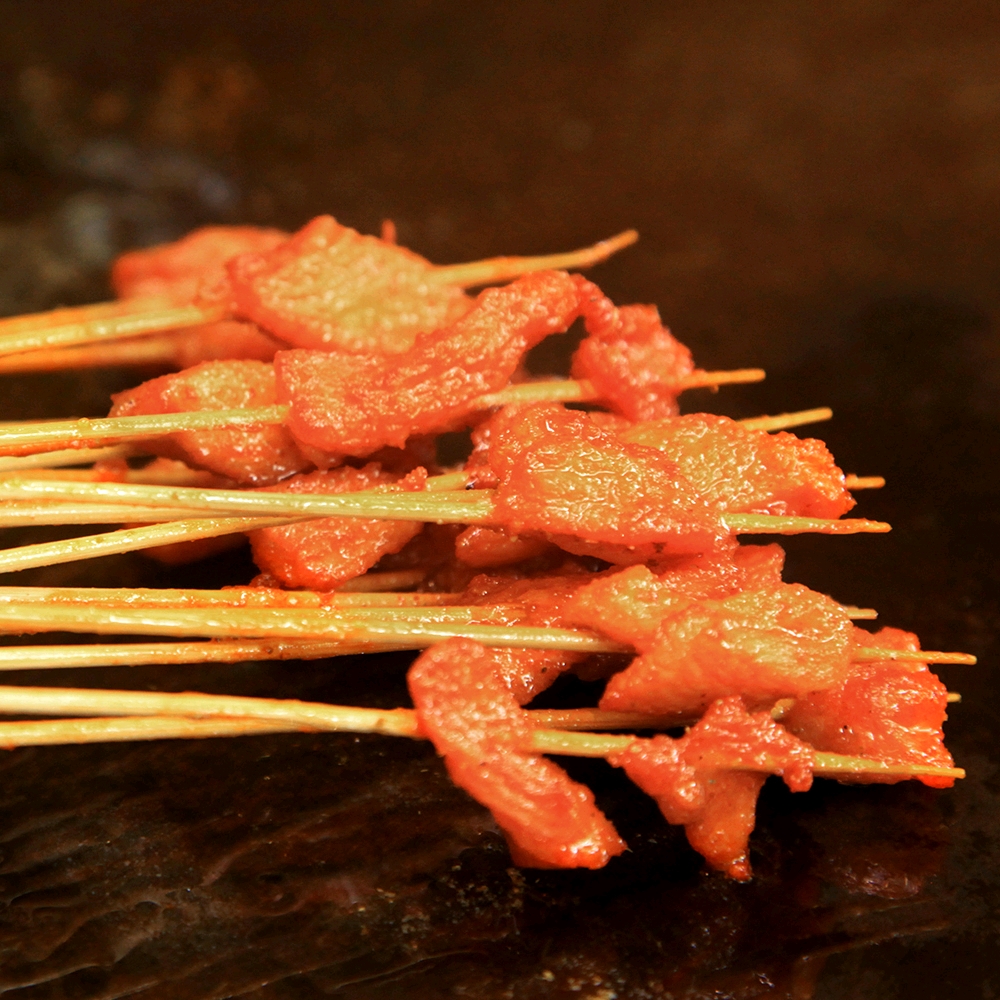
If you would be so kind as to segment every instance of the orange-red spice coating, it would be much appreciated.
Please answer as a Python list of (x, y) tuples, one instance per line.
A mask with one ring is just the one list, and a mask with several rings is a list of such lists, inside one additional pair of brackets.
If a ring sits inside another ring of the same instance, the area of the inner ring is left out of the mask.
[(273, 360), (274, 353), (286, 346), (251, 323), (231, 320), (223, 320), (180, 331), (174, 337), (176, 344), (175, 362), (178, 368), (184, 369), (205, 361), (235, 359), (245, 359), (269, 362)]
[[(114, 395), (111, 417), (269, 406), (275, 403), (275, 383), (273, 367), (262, 362), (249, 360), (207, 361), (184, 371), (150, 380), (133, 389)], [(268, 485), (309, 467), (311, 463), (302, 455), (288, 431), (282, 425), (263, 425), (259, 427), (241, 427), (179, 432), (149, 440), (146, 444), (154, 453), (180, 459), (197, 468), (206, 469), (245, 485)]]
[(767, 711), (750, 715), (737, 695), (714, 702), (699, 722), (677, 741), (664, 735), (636, 741), (625, 750), (608, 758), (612, 763), (623, 768), (632, 780), (655, 799), (669, 823), (684, 825), (690, 843), (714, 867), (741, 881), (749, 878), (748, 839), (754, 827), (756, 799), (767, 775), (759, 771), (738, 769), (741, 764), (781, 774), (792, 791), (807, 791), (812, 781), (812, 749), (774, 722)]
[(280, 246), (236, 258), (228, 267), (237, 312), (298, 347), (362, 353), (403, 353), (411, 348), (417, 335), (451, 325), (470, 309), (473, 301), (458, 287), (429, 280), (431, 263), (407, 249), (340, 225), (330, 216), (318, 216)]
[(600, 703), (603, 709), (697, 714), (718, 698), (741, 694), (750, 705), (769, 705), (783, 697), (795, 697), (835, 685), (849, 673), (854, 628), (844, 609), (829, 598), (796, 584), (781, 584), (772, 588), (742, 593), (720, 600), (690, 601), (663, 617), (654, 640), (626, 670), (611, 679)]
[(399, 355), (367, 355), (299, 350), (280, 352), (275, 357), (279, 402), (291, 404), (288, 426), (295, 438), (306, 446), (335, 454), (365, 456), (386, 445), (402, 447), (410, 435), (436, 433), (466, 424), (471, 405), (478, 396), (504, 387), (527, 350), (548, 335), (566, 329), (578, 313), (578, 281), (563, 272), (534, 273), (502, 288), (488, 289), (478, 296), (474, 308), (454, 324), (418, 337), (413, 349)]
[(606, 545), (605, 558), (621, 553), (611, 561), (635, 562), (647, 559), (655, 552), (635, 551), (640, 546), (657, 546), (664, 552), (683, 553), (704, 552), (719, 544), (728, 534), (718, 514), (707, 506), (671, 459), (656, 449), (623, 442), (583, 414), (553, 405), (539, 405), (518, 410), (492, 430), (489, 452), (490, 465), (499, 478), (494, 519), (512, 533), (543, 532), (562, 545), (563, 535)]
[(114, 260), (111, 270), (111, 284), (118, 298), (147, 297), (162, 299), (170, 304), (181, 306), (194, 302), (202, 289), (216, 295), (218, 286), (226, 282), (225, 263), (238, 254), (267, 251), (284, 242), (289, 235), (279, 230), (249, 226), (207, 226), (195, 230), (174, 242), (124, 253)]
[(598, 398), (615, 412), (633, 420), (646, 420), (675, 415), (681, 380), (694, 369), (691, 352), (664, 327), (655, 306), (633, 305), (616, 308), (607, 300), (595, 299), (585, 314), (587, 334), (572, 358), (571, 373), (574, 378), (591, 380), (596, 390)]
[[(296, 524), (260, 529), (249, 533), (254, 560), (259, 569), (288, 587), (318, 590), (329, 590), (367, 571), (384, 555), (397, 552), (422, 529), (419, 522), (334, 517), (306, 521)], [(344, 466), (330, 471), (299, 475), (267, 489), (272, 492), (305, 493), (330, 493), (353, 492), (375, 488), (393, 490), (421, 490), (427, 475), (423, 469), (403, 479), (384, 471), (376, 464), (370, 464), (361, 469)]]
[(824, 443), (816, 439), (802, 439), (785, 432), (775, 434), (749, 429), (726, 417), (700, 413), (642, 423), (620, 434), (623, 440), (660, 449), (672, 458), (708, 504), (735, 513), (756, 513), (838, 519), (856, 504), (844, 485), (844, 477)]
[(514, 536), (503, 529), (491, 528), (487, 526), (474, 525), (465, 529), (455, 540), (455, 555), (462, 562), (472, 567), (479, 568), (497, 567), (516, 564), (541, 555), (552, 549), (552, 545), (543, 538)]
[(575, 592), (562, 607), (562, 614), (567, 623), (591, 628), (619, 642), (631, 644), (641, 651), (653, 648), (658, 630), (665, 616), (678, 607), (685, 607), (690, 600), (719, 600), (740, 592), (771, 588), (780, 584), (785, 552), (776, 544), (763, 546), (741, 545), (734, 540), (712, 553), (698, 557), (682, 557), (670, 568), (659, 567), (657, 572), (644, 565), (601, 575)]
[[(924, 664), (883, 661), (855, 665), (848, 675), (832, 687), (799, 697), (782, 721), (786, 727), (821, 750), (875, 759), (890, 763), (952, 767), (953, 761), (943, 742), (942, 725), (946, 718), (947, 688)], [(856, 628), (856, 643), (865, 646), (919, 651), (917, 636), (894, 628), (884, 628), (874, 635)], [(863, 783), (894, 783), (906, 777), (869, 774), (856, 776), (842, 775), (841, 781)], [(922, 775), (917, 779), (933, 787), (952, 787), (954, 778)]]
[(524, 748), (531, 738), (532, 726), (502, 675), (503, 663), (492, 651), (468, 640), (452, 639), (423, 653), (410, 668), (408, 683), (423, 733), (432, 740), (453, 781), (489, 808), (506, 835), (514, 862), (527, 867), (599, 868), (625, 849), (625, 844), (595, 804), (592, 791), (574, 781), (555, 763)]

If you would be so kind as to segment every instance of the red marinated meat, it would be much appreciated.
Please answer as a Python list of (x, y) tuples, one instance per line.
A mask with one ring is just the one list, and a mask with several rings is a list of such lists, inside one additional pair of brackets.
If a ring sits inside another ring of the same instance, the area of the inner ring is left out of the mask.
[[(150, 380), (133, 389), (114, 395), (110, 416), (116, 417), (267, 406), (275, 404), (275, 382), (273, 367), (258, 360), (207, 361), (183, 371)], [(151, 439), (144, 444), (154, 453), (180, 459), (195, 467), (215, 472), (237, 483), (248, 485), (268, 485), (309, 467), (312, 463), (302, 455), (288, 431), (281, 425), (268, 424), (255, 427), (239, 427), (179, 432)]]
[(581, 588), (586, 586), (592, 575), (577, 567), (567, 566), (558, 572), (523, 576), (514, 571), (493, 575), (481, 574), (473, 577), (460, 599), (459, 603), (466, 604), (498, 606), (510, 605), (512, 609), (510, 622), (536, 626), (565, 627), (564, 610)]
[(664, 327), (655, 306), (634, 305), (616, 308), (606, 301), (597, 300), (585, 316), (587, 335), (572, 358), (572, 377), (592, 381), (599, 399), (615, 412), (633, 420), (647, 420), (674, 415), (678, 412), (677, 397), (681, 389), (681, 380), (692, 372), (694, 367), (691, 352)]
[(608, 758), (614, 765), (622, 767), (636, 784), (655, 799), (668, 823), (684, 825), (690, 843), (712, 866), (739, 880), (749, 879), (748, 838), (754, 827), (756, 799), (768, 773), (780, 774), (793, 791), (806, 791), (812, 784), (813, 749), (774, 722), (767, 711), (749, 715), (738, 695), (714, 701), (701, 720), (677, 740), (662, 736), (635, 740), (627, 749)]
[(284, 242), (289, 235), (278, 230), (248, 226), (207, 226), (193, 231), (175, 242), (128, 252), (118, 257), (111, 267), (111, 285), (119, 298), (148, 297), (162, 299), (172, 305), (186, 305), (195, 301), (203, 289), (213, 297), (218, 295), (218, 288), (226, 282), (225, 263), (237, 255), (250, 252), (265, 252)]
[(689, 600), (718, 600), (741, 592), (771, 588), (780, 584), (785, 552), (776, 544), (763, 546), (741, 545), (734, 541), (708, 556), (680, 558), (673, 568), (656, 572), (645, 566), (636, 566), (599, 576), (586, 586), (579, 589), (563, 607), (562, 612), (566, 622), (594, 629), (617, 641), (632, 645), (642, 653), (654, 647), (658, 629), (664, 617), (678, 607), (686, 607)]
[(730, 418), (708, 414), (693, 414), (640, 424), (620, 434), (625, 441), (657, 448), (672, 458), (708, 504), (733, 513), (756, 513), (827, 518), (839, 518), (856, 504), (844, 485), (844, 477), (824, 443), (816, 439), (801, 439), (785, 432), (774, 434), (747, 428)]
[(769, 705), (779, 699), (834, 686), (850, 672), (854, 630), (845, 610), (827, 597), (796, 584), (783, 584), (767, 589), (742, 593), (720, 600), (691, 601), (664, 615), (653, 643), (622, 672), (611, 679), (600, 704), (605, 709), (661, 713), (697, 714), (716, 699), (739, 694), (751, 705)]
[(695, 553), (711, 550), (729, 535), (719, 515), (703, 501), (672, 460), (656, 449), (623, 442), (582, 413), (553, 405), (537, 405), (518, 410), (492, 429), (488, 460), (500, 483), (496, 493), (495, 522), (513, 533), (539, 532), (573, 552), (572, 538), (584, 542), (583, 550), (594, 543), (603, 544), (602, 556), (617, 562), (639, 562), (663, 553)]
[(487, 289), (478, 296), (474, 308), (452, 325), (420, 336), (411, 350), (396, 356), (298, 350), (279, 352), (275, 358), (279, 402), (291, 404), (288, 427), (298, 442), (327, 453), (364, 457), (385, 446), (402, 447), (410, 436), (444, 431), (465, 425), (476, 397), (505, 387), (527, 350), (551, 333), (565, 330), (577, 315), (579, 300), (578, 281), (563, 272), (538, 272), (501, 288)]
[(330, 216), (319, 216), (279, 246), (240, 256), (228, 266), (237, 312), (298, 347), (361, 353), (394, 354), (408, 352), (418, 335), (449, 326), (469, 310), (473, 302), (459, 287), (433, 281), (431, 263), (409, 250), (340, 225)]
[(496, 529), (476, 524), (465, 529), (457, 538), (455, 544), (455, 556), (465, 564), (477, 568), (499, 567), (523, 562), (553, 550), (553, 546), (544, 539), (512, 535), (503, 529)]
[[(943, 742), (942, 725), (946, 718), (947, 691), (943, 683), (924, 664), (887, 661), (858, 664), (835, 686), (800, 696), (782, 720), (785, 726), (820, 750), (879, 760), (888, 763), (953, 767), (953, 761)], [(884, 628), (874, 635), (856, 628), (857, 645), (919, 651), (917, 636), (894, 628)], [(843, 776), (839, 780), (855, 783), (894, 783), (907, 777), (866, 773), (858, 776)], [(952, 787), (954, 778), (918, 775), (918, 780), (933, 787)]]
[(600, 868), (626, 847), (604, 815), (597, 809), (591, 790), (571, 780), (562, 767), (527, 749), (533, 728), (502, 674), (503, 665), (494, 652), (468, 640), (450, 640), (423, 653), (412, 666), (407, 679), (422, 732), (432, 740), (453, 781), (490, 809), (508, 839), (514, 863), (530, 867), (559, 868)]
[[(325, 591), (363, 574), (387, 554), (397, 552), (421, 531), (420, 522), (330, 517), (249, 532), (254, 561), (260, 570), (288, 587)], [(384, 471), (375, 463), (360, 469), (344, 466), (333, 470), (296, 476), (268, 489), (268, 491), (298, 494), (355, 492), (376, 488), (384, 490), (421, 490), (426, 477), (423, 469), (405, 478)]]
[(238, 359), (271, 362), (276, 352), (286, 346), (251, 323), (232, 320), (223, 320), (183, 330), (173, 336), (176, 346), (175, 363), (178, 368), (185, 369), (205, 361)]

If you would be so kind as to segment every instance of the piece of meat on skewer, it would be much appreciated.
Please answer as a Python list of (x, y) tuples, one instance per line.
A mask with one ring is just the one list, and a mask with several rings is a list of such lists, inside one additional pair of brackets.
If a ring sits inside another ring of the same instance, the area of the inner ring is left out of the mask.
[(507, 838), (515, 864), (546, 868), (600, 868), (627, 846), (597, 807), (591, 790), (573, 781), (555, 762), (523, 749), (530, 739), (532, 724), (518, 703), (538, 688), (524, 664), (510, 673), (512, 662), (523, 659), (509, 654), (497, 658), (493, 651), (467, 640), (451, 640), (422, 654), (410, 669), (408, 682), (422, 732), (435, 744), (453, 781), (490, 809)]
[(663, 617), (651, 642), (638, 647), (641, 653), (627, 669), (610, 680), (601, 702), (601, 708), (630, 711), (641, 704), (644, 711), (698, 715), (715, 699), (740, 694), (752, 708), (772, 704), (777, 700), (835, 686), (849, 674), (855, 641), (854, 628), (845, 609), (831, 599), (797, 584), (781, 584), (765, 589), (740, 593), (720, 600), (680, 601)]
[(738, 695), (714, 701), (702, 718), (678, 740), (665, 736), (634, 740), (625, 750), (609, 757), (610, 762), (624, 769), (630, 778), (656, 801), (668, 823), (684, 826), (689, 842), (712, 866), (741, 881), (751, 878), (747, 841), (754, 828), (756, 799), (767, 777), (766, 771), (737, 769), (734, 765), (763, 765), (766, 761), (773, 772), (781, 775), (792, 791), (807, 791), (812, 785), (813, 749), (774, 721), (768, 711), (749, 714)]
[[(854, 665), (846, 676), (832, 687), (808, 693), (797, 699), (782, 717), (782, 724), (818, 749), (898, 763), (931, 764), (948, 767), (954, 762), (943, 741), (942, 725), (946, 719), (947, 688), (924, 664), (883, 661)], [(855, 628), (856, 641), (890, 649), (920, 650), (919, 639), (911, 633), (887, 626), (874, 635)], [(933, 787), (951, 787), (954, 779), (920, 775), (919, 780)], [(896, 775), (867, 777), (863, 780), (890, 783), (900, 780)], [(855, 780), (846, 775), (844, 781)]]
[(280, 230), (249, 226), (217, 226), (201, 227), (173, 242), (127, 252), (119, 256), (112, 265), (110, 279), (116, 296), (120, 298), (147, 298), (163, 300), (173, 305), (186, 305), (195, 301), (202, 293), (212, 299), (218, 298), (218, 288), (226, 284), (226, 263), (239, 254), (266, 252), (285, 242), (290, 235)]
[(845, 478), (823, 441), (782, 432), (774, 434), (748, 428), (727, 417), (700, 413), (637, 424), (619, 433), (625, 442), (656, 447), (675, 461), (708, 504), (722, 504), (727, 511), (781, 514), (811, 517), (840, 518), (857, 503), (845, 486)]
[(430, 262), (407, 249), (338, 224), (331, 216), (318, 216), (281, 245), (236, 257), (227, 267), (235, 313), (252, 320), (294, 346), (359, 353), (396, 354), (408, 351), (418, 335), (453, 324), (472, 307), (473, 301), (458, 285), (432, 281)]
[(585, 314), (587, 334), (572, 358), (571, 373), (573, 378), (590, 380), (599, 401), (629, 420), (649, 420), (678, 414), (677, 397), (682, 379), (695, 371), (690, 350), (673, 336), (662, 324), (655, 306), (632, 305), (616, 308), (600, 297)]
[[(330, 590), (366, 572), (385, 555), (397, 552), (420, 532), (422, 525), (418, 522), (336, 518), (323, 518), (283, 526), (260, 529), (249, 533), (254, 561), (260, 570), (285, 587)], [(353, 492), (370, 489), (391, 490), (421, 490), (426, 479), (426, 472), (422, 467), (404, 478), (384, 471), (373, 462), (360, 470), (346, 465), (330, 471), (295, 476), (267, 490), (296, 493), (326, 493)]]
[[(112, 417), (270, 406), (275, 402), (275, 380), (273, 367), (258, 360), (205, 362), (179, 373), (162, 376), (113, 396)], [(302, 454), (287, 429), (281, 423), (252, 427), (223, 427), (199, 431), (183, 431), (143, 442), (154, 453), (182, 460), (195, 467), (209, 470), (244, 485), (267, 485), (309, 468), (313, 463)]]

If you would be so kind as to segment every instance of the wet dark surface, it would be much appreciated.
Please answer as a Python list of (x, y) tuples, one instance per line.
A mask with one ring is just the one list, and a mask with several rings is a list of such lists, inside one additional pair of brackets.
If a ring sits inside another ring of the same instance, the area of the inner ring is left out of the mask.
[[(991, 998), (1000, 993), (1000, 786), (997, 782), (998, 470), (1000, 463), (1000, 17), (991, 3), (833, 3), (818, 11), (798, 4), (505, 4), (504, 14), (447, 2), (249, 4), (0, 2), (0, 310), (8, 313), (104, 297), (106, 263), (125, 246), (170, 238), (203, 221), (246, 221), (294, 227), (323, 210), (368, 232), (391, 216), (403, 241), (438, 262), (576, 247), (631, 225), (643, 241), (593, 274), (617, 301), (654, 301), (703, 367), (766, 366), (768, 382), (684, 402), (737, 416), (831, 404), (837, 417), (821, 431), (846, 470), (887, 476), (887, 490), (864, 495), (858, 513), (894, 523), (890, 536), (789, 540), (789, 576), (855, 604), (877, 606), (883, 622), (919, 631), (926, 647), (976, 652), (982, 665), (942, 671), (965, 701), (952, 709), (948, 743), (970, 777), (952, 791), (819, 784), (805, 796), (767, 786), (753, 843), (754, 882), (740, 886), (701, 873), (697, 858), (640, 794), (602, 763), (569, 765), (590, 782), (633, 850), (600, 873), (515, 872), (489, 816), (451, 787), (427, 746), (372, 737), (280, 736), (209, 742), (19, 750), (0, 757), (0, 991), (19, 1000), (158, 998), (594, 997)], [(322, 664), (16, 675), (24, 680), (295, 696), (361, 704), (403, 704), (405, 659)], [(104, 413), (109, 392), (139, 380), (134, 372), (4, 379), (0, 418)], [(154, 570), (137, 555), (20, 574), (38, 583), (243, 583), (254, 571), (238, 554), (192, 572)]]

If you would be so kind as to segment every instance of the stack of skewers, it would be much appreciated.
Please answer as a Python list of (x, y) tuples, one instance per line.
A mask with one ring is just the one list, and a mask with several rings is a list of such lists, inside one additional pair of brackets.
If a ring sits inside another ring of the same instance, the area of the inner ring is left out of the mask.
[[(793, 791), (807, 790), (816, 774), (851, 782), (918, 781), (945, 788), (962, 775), (943, 745), (942, 728), (950, 695), (928, 664), (975, 662), (970, 655), (923, 651), (916, 636), (891, 627), (872, 633), (854, 624), (876, 615), (783, 580), (780, 546), (742, 543), (739, 535), (882, 532), (887, 524), (849, 517), (855, 491), (882, 486), (879, 477), (844, 476), (822, 443), (787, 431), (831, 417), (825, 408), (740, 421), (703, 413), (680, 416), (676, 399), (686, 390), (762, 379), (762, 371), (702, 372), (649, 305), (616, 307), (593, 282), (568, 272), (597, 263), (636, 239), (632, 231), (577, 252), (437, 267), (397, 245), (391, 223), (375, 239), (320, 216), (296, 234), (229, 226), (200, 230), (174, 244), (124, 255), (112, 270), (119, 301), (0, 321), (0, 371), (9, 373), (106, 365), (162, 365), (178, 369), (116, 396), (109, 417), (0, 427), (0, 525), (117, 525), (120, 529), (0, 551), (0, 573), (137, 550), (171, 563), (198, 559), (249, 538), (259, 577), (218, 591), (0, 587), (0, 630), (9, 635), (51, 631), (156, 637), (156, 641), (1, 647), (0, 670), (315, 658), (380, 651), (422, 650), (408, 673), (414, 708), (388, 711), (255, 697), (0, 686), (0, 712), (47, 719), (0, 723), (2, 746), (218, 736), (309, 730), (371, 732), (432, 740), (454, 781), (492, 810), (519, 865), (599, 868), (626, 846), (590, 794), (545, 754), (603, 757), (624, 770), (716, 869), (746, 880), (756, 798), (768, 774), (780, 775)], [(586, 330), (567, 379), (531, 380), (523, 367), (529, 349), (579, 320)], [(595, 708), (544, 711), (525, 707), (564, 673), (605, 683)], [(471, 454), (458, 468), (438, 464), (439, 434), (472, 428)]]

